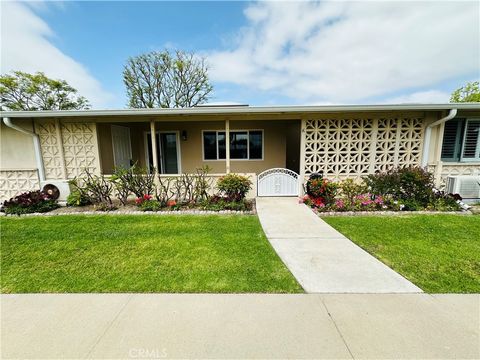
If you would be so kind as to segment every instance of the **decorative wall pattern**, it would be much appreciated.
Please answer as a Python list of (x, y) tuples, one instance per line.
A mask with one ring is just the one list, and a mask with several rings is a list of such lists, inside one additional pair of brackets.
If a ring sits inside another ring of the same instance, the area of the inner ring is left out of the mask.
[(55, 123), (53, 120), (46, 122), (35, 122), (35, 132), (39, 135), (42, 155), (44, 163), (45, 176), (47, 180), (58, 179), (62, 179), (62, 162), (59, 145), (60, 146), (56, 133)]
[[(62, 167), (65, 166), (67, 178), (71, 179), (80, 174), (87, 167), (92, 173), (100, 174), (99, 154), (96, 131), (96, 125), (93, 123), (60, 123), (61, 142), (56, 130), (55, 121), (50, 121), (36, 122), (36, 131), (40, 138), (46, 178), (48, 180), (59, 179), (63, 179), (63, 172)], [(60, 146), (63, 146), (64, 160), (62, 158)]]
[(372, 119), (368, 118), (336, 119), (312, 119), (306, 120), (305, 129), (305, 175), (322, 171), (327, 177), (339, 179), (350, 177), (359, 177), (380, 170), (384, 170), (393, 165), (415, 165), (420, 163), (423, 137), (423, 126), (421, 118), (386, 118)]
[(2, 201), (7, 200), (16, 195), (25, 191), (38, 190), (40, 186), (37, 170), (35, 169), (27, 169), (25, 170), (0, 170), (0, 200)]
[(96, 133), (96, 126), (92, 123), (66, 123), (61, 126), (62, 131), (63, 145), (65, 157), (65, 162), (67, 177), (70, 179), (81, 174), (85, 168), (94, 173), (100, 174), (99, 154)]

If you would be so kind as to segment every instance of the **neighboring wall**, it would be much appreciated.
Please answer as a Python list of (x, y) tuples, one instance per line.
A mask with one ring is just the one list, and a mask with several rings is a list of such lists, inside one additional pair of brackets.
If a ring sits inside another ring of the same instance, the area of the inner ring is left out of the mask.
[[(431, 141), (429, 150), (428, 167), (435, 175), (435, 179), (436, 185), (442, 188), (446, 185), (446, 180), (448, 176), (469, 175), (475, 175), (480, 176), (480, 162), (458, 162), (442, 161), (441, 157), (444, 129), (445, 125), (443, 124), (432, 128)], [(456, 117), (459, 118), (467, 118), (472, 117), (476, 118), (480, 117), (480, 111), (459, 111)], [(436, 116), (430, 112), (429, 116), (432, 122), (439, 119), (447, 114), (446, 112), (444, 113), (440, 113)]]
[(303, 175), (307, 176), (313, 173), (322, 172), (328, 177), (332, 179), (357, 178), (380, 171), (386, 170), (392, 166), (419, 165), (423, 143), (424, 127), (424, 113), (370, 114), (359, 114), (340, 115), (339, 114), (310, 116), (303, 121), (303, 151), (304, 171)]
[[(0, 201), (11, 198), (19, 193), (40, 188), (34, 152), (32, 137), (10, 128), (5, 125), (1, 121), (0, 130)], [(12, 120), (15, 124), (31, 131), (33, 128), (31, 120)]]
[(86, 169), (95, 174), (100, 174), (99, 150), (98, 147), (96, 124), (92, 122), (83, 123), (57, 120), (35, 120), (35, 130), (40, 138), (42, 155), (44, 163), (45, 174), (46, 180), (72, 179), (80, 174)]

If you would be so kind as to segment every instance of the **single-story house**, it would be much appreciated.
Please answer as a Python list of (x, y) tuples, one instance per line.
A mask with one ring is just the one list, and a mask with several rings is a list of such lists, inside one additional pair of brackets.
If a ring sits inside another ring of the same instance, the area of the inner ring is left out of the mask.
[(48, 183), (56, 184), (60, 188), (86, 168), (97, 174), (112, 174), (116, 166), (128, 166), (135, 163), (163, 174), (179, 174), (193, 171), (207, 164), (215, 175), (232, 172), (249, 174), (256, 185), (253, 195), (266, 196), (276, 195), (293, 196), (301, 194), (303, 181), (312, 173), (323, 172), (326, 177), (333, 179), (358, 178), (394, 166), (417, 165), (426, 166), (434, 173), (437, 186), (444, 187), (448, 177), (468, 175), (464, 182), (457, 182), (456, 187), (464, 185), (479, 195), (475, 183), (480, 175), (480, 103), (452, 103), (446, 104), (361, 105), (337, 106), (202, 106), (178, 109), (143, 109), (60, 111), (2, 111), (1, 127), (0, 199), (4, 200), (20, 192), (39, 188)]

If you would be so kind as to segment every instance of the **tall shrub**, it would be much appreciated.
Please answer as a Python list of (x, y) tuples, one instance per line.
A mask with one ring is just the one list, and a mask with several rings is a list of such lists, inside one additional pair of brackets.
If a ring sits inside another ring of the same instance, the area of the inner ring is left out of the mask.
[(217, 182), (217, 187), (219, 191), (225, 195), (228, 201), (241, 201), (245, 198), (247, 193), (251, 189), (252, 183), (249, 178), (236, 174), (228, 174), (221, 177)]
[(417, 166), (410, 166), (406, 167), (398, 167), (390, 169), (384, 172), (380, 172), (369, 175), (363, 180), (371, 193), (379, 195), (390, 195), (397, 199), (402, 201), (414, 210), (414, 208), (422, 207), (426, 207), (429, 203), (433, 195), (434, 182), (432, 173), (421, 167)]

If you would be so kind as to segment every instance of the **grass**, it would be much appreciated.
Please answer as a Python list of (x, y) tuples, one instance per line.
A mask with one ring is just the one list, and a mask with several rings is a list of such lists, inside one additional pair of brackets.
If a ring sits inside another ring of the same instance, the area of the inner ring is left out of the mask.
[(268, 242), (256, 216), (148, 216), (112, 216), (106, 215), (84, 216), (1, 218), (1, 288), (3, 293), (103, 292), (210, 292), (233, 293), (250, 292), (294, 293), (304, 291), (276, 254)]
[(436, 215), (387, 216), (324, 217), (323, 219), (364, 249), (417, 285), (425, 291), (431, 293), (480, 293), (480, 216)]

